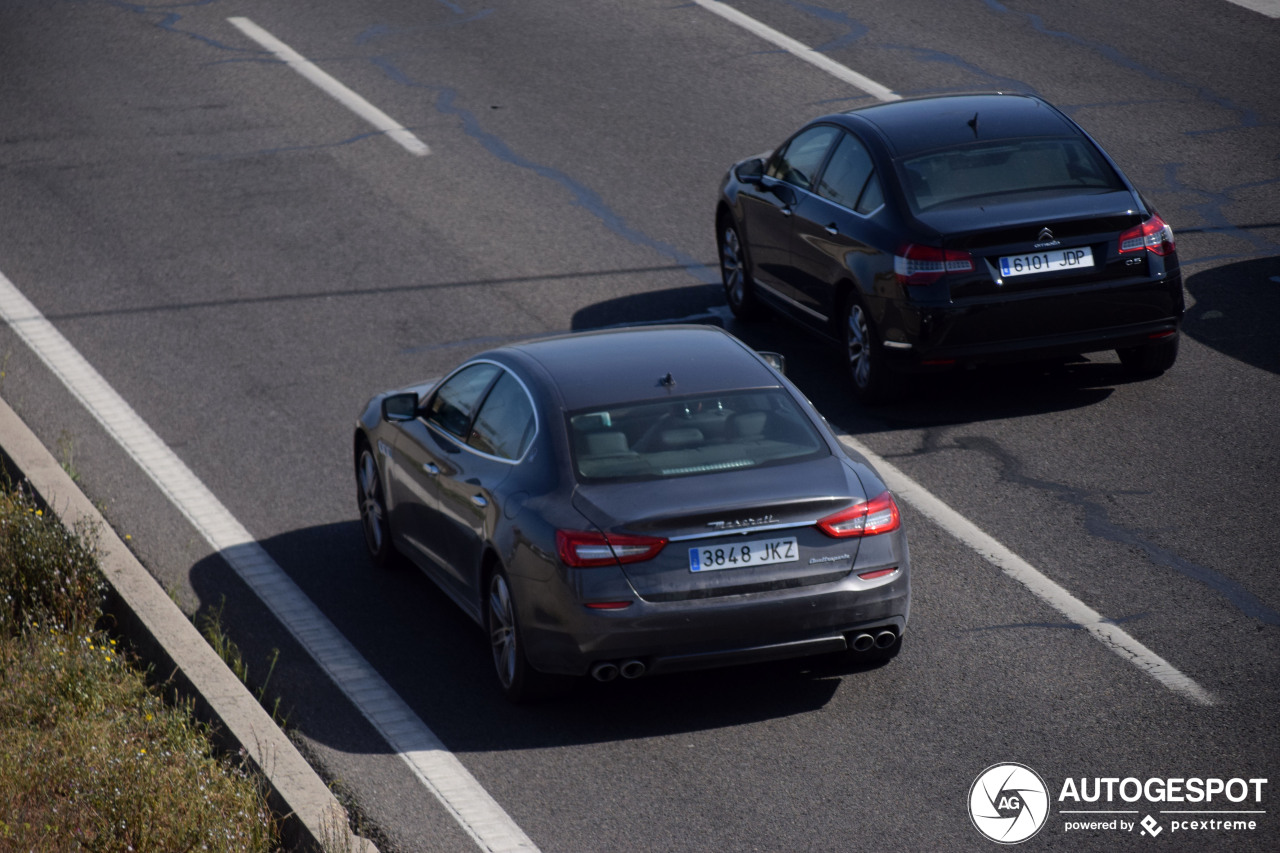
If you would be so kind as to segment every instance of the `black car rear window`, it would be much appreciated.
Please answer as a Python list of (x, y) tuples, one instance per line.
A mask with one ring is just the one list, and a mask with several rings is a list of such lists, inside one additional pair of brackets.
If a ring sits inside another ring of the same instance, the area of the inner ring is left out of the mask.
[(600, 482), (659, 479), (755, 468), (830, 454), (820, 435), (789, 394), (779, 388), (702, 395), (669, 400), (647, 401), (571, 413), (568, 417), (576, 472), (580, 482)]
[(1124, 188), (1115, 172), (1087, 140), (1080, 138), (1035, 138), (975, 144), (904, 159), (900, 162), (906, 194), (913, 210), (918, 213), (946, 205), (972, 204), (1008, 195), (1086, 190), (1108, 191)]

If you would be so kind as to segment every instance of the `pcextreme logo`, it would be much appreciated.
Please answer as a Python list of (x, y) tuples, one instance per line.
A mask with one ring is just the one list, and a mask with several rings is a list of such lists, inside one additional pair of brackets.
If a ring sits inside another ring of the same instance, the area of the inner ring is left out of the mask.
[[(1207, 835), (1226, 836), (1257, 831), (1267, 812), (1263, 803), (1267, 778), (1147, 777), (1065, 777), (1056, 799), (1063, 832), (1112, 832), (1133, 833), (1151, 839), (1168, 830), (1170, 837), (1190, 832), (1203, 839)], [(1038, 773), (1025, 765), (1009, 762), (989, 766), (974, 781), (969, 791), (968, 808), (972, 824), (989, 840), (1002, 844), (1016, 844), (1034, 837), (1050, 819), (1051, 801), (1048, 786)]]

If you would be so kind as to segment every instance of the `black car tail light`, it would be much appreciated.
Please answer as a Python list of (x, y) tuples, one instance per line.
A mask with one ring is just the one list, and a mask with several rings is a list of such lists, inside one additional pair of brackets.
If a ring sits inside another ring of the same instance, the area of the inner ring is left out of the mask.
[(558, 554), (565, 564), (573, 567), (584, 568), (608, 566), (618, 563), (630, 563), (646, 561), (656, 556), (668, 544), (665, 538), (616, 534), (610, 535), (592, 531), (579, 531), (559, 530), (556, 535)]
[(891, 494), (887, 490), (871, 500), (859, 503), (819, 520), (816, 525), (827, 535), (838, 538), (857, 537), (886, 533), (898, 529), (901, 525), (900, 512)]
[(973, 272), (975, 268), (972, 256), (969, 252), (918, 244), (909, 244), (900, 248), (894, 259), (894, 268), (898, 281), (905, 285), (921, 286), (933, 283), (948, 273)]
[(1137, 251), (1148, 250), (1162, 257), (1175, 252), (1176, 246), (1172, 229), (1159, 215), (1154, 215), (1141, 224), (1121, 233), (1119, 240), (1119, 252), (1123, 254)]

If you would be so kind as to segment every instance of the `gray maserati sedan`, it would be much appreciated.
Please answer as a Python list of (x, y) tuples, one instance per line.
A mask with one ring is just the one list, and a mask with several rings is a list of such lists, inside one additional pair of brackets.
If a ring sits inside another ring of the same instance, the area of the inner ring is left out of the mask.
[(587, 675), (599, 680), (830, 653), (881, 661), (896, 655), (910, 614), (909, 548), (898, 506), (877, 471), (838, 442), (821, 416), (769, 360), (720, 328), (660, 325), (575, 334), (504, 346), (472, 357), (438, 381), (380, 394), (369, 402), (355, 425), (353, 448), (359, 507), (366, 546), (375, 565), (411, 560), (489, 634), (498, 681), (509, 700), (520, 702), (546, 695)]

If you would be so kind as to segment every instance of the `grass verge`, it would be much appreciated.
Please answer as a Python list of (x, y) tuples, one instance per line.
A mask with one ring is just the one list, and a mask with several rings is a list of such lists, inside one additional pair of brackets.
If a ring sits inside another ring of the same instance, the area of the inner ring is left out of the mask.
[(189, 706), (167, 706), (102, 626), (105, 584), (97, 567), (92, 531), (68, 531), (21, 491), (0, 489), (0, 849), (43, 850), (270, 851), (277, 845), (277, 831), (260, 778), (214, 751), (207, 727), (194, 718)]

